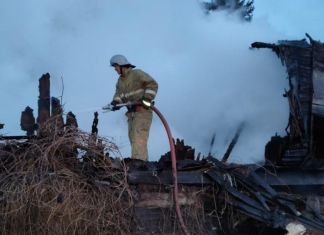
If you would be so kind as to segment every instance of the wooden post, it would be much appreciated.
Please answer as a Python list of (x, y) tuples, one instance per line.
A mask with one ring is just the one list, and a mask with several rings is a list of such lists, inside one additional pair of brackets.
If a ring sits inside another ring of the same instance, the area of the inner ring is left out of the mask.
[(66, 120), (66, 126), (71, 128), (73, 129), (78, 127), (78, 125), (77, 120), (75, 115), (71, 112), (71, 111), (67, 113)]
[(44, 74), (43, 74), (41, 78), (39, 80), (39, 90), (38, 109), (38, 115), (37, 122), (41, 129), (41, 127), (47, 120), (50, 116), (50, 74), (48, 73)]
[(92, 136), (94, 136), (94, 140), (98, 134), (98, 130), (97, 126), (99, 121), (98, 116), (98, 112), (95, 112), (94, 114), (94, 118), (92, 126)]
[(52, 108), (51, 110), (52, 114), (51, 116), (52, 118), (56, 129), (61, 130), (63, 130), (64, 124), (63, 115), (62, 117), (63, 111), (59, 98), (52, 97), (51, 100)]
[(33, 136), (36, 129), (37, 129), (37, 124), (36, 126), (35, 119), (33, 113), (33, 109), (28, 106), (27, 106), (23, 112), (21, 114), (21, 121), (20, 126), (21, 124), (21, 129), (27, 132), (27, 136)]

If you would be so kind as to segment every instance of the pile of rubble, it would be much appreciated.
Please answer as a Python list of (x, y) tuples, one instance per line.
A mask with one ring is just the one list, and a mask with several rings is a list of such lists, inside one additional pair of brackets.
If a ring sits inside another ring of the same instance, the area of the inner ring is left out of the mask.
[[(111, 154), (117, 154), (118, 150), (109, 140), (93, 141), (93, 136), (79, 131), (67, 130), (49, 137), (33, 138), (23, 141), (8, 141), (0, 147), (0, 230), (5, 234), (181, 234), (174, 207), (172, 177), (169, 154), (163, 155), (158, 162), (144, 162), (137, 160), (107, 157)], [(176, 145), (178, 160), (177, 164), (179, 189), (178, 197), (185, 223), (192, 234), (272, 234), (286, 234), (285, 228), (293, 223), (302, 224), (311, 231), (324, 230), (324, 220), (315, 208), (312, 208), (303, 196), (277, 190), (265, 180), (266, 176), (275, 172), (252, 165), (237, 165), (224, 163), (210, 156), (197, 160), (194, 156), (194, 150), (177, 140)]]

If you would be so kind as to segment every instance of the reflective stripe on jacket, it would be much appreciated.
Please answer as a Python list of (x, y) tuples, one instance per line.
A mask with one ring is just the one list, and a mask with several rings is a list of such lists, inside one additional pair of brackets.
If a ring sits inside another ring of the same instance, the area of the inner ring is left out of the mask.
[(158, 84), (150, 75), (139, 69), (130, 69), (125, 76), (120, 76), (117, 82), (116, 87), (116, 91), (113, 100), (117, 101), (118, 103), (135, 102), (139, 101), (144, 98), (151, 100), (155, 98), (158, 88)]

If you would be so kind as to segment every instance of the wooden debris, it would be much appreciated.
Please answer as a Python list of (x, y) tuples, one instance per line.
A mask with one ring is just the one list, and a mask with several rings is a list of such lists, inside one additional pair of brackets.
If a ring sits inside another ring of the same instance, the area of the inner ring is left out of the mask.
[(251, 44), (251, 48), (270, 48), (276, 53), (287, 68), (289, 86), (289, 90), (285, 92), (284, 96), (288, 99), (289, 108), (290, 110), (288, 124), (286, 130), (288, 136), (282, 137), (276, 137), (271, 139), (267, 146), (265, 155), (270, 164), (274, 164), (283, 166), (306, 167), (321, 167), (324, 162), (324, 148), (322, 143), (324, 139), (324, 44), (311, 38), (308, 34), (305, 35), (309, 38), (309, 43), (306, 39), (298, 40), (282, 40), (275, 44), (256, 42)]
[(61, 131), (63, 130), (64, 125), (63, 114), (63, 110), (61, 105), (60, 100), (54, 97), (52, 97), (51, 100), (52, 107), (51, 114), (51, 121), (55, 124), (53, 124), (56, 130)]
[(21, 129), (27, 132), (27, 136), (32, 136), (35, 134), (35, 130), (37, 130), (37, 124), (35, 123), (35, 119), (33, 113), (33, 109), (28, 106), (27, 106), (23, 112), (21, 114), (21, 119), (20, 121)]
[(69, 127), (73, 129), (78, 127), (78, 125), (77, 120), (75, 115), (74, 115), (71, 111), (67, 113), (66, 118), (66, 122), (65, 126)]
[(40, 126), (44, 124), (48, 119), (50, 116), (50, 74), (48, 73), (44, 74), (43, 74), (41, 78), (39, 80), (39, 90), (38, 109), (38, 113), (37, 122)]
[(99, 120), (98, 117), (98, 112), (95, 112), (94, 114), (94, 118), (91, 130), (92, 135), (97, 136), (98, 134), (98, 128), (97, 128)]
[(230, 155), (230, 154), (232, 151), (237, 142), (244, 127), (245, 123), (243, 121), (239, 126), (235, 134), (235, 135), (232, 140), (227, 149), (227, 150), (224, 155), (222, 159), (222, 162), (226, 162), (228, 159)]
[[(194, 149), (190, 146), (184, 144), (184, 140), (176, 139), (175, 148), (177, 161), (184, 160), (194, 160), (195, 158), (195, 149)], [(161, 157), (159, 161), (159, 164), (161, 168), (165, 168), (163, 167), (169, 168), (171, 165), (171, 153), (170, 151), (161, 156)]]
[(1, 136), (0, 134), (0, 140), (15, 140), (13, 141), (20, 140), (26, 140), (30, 138), (30, 137), (24, 135), (18, 136)]

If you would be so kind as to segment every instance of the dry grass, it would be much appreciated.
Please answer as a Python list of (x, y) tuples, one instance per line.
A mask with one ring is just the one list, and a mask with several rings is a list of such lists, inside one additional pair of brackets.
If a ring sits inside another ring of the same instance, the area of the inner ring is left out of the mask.
[(108, 140), (103, 140), (100, 144), (89, 135), (75, 130), (67, 130), (54, 133), (50, 136), (39, 139), (32, 139), (26, 142), (10, 142), (0, 148), (0, 234), (130, 234), (132, 198), (129, 192), (124, 170), (114, 170), (109, 159), (104, 155), (108, 153), (118, 155), (118, 148)]

